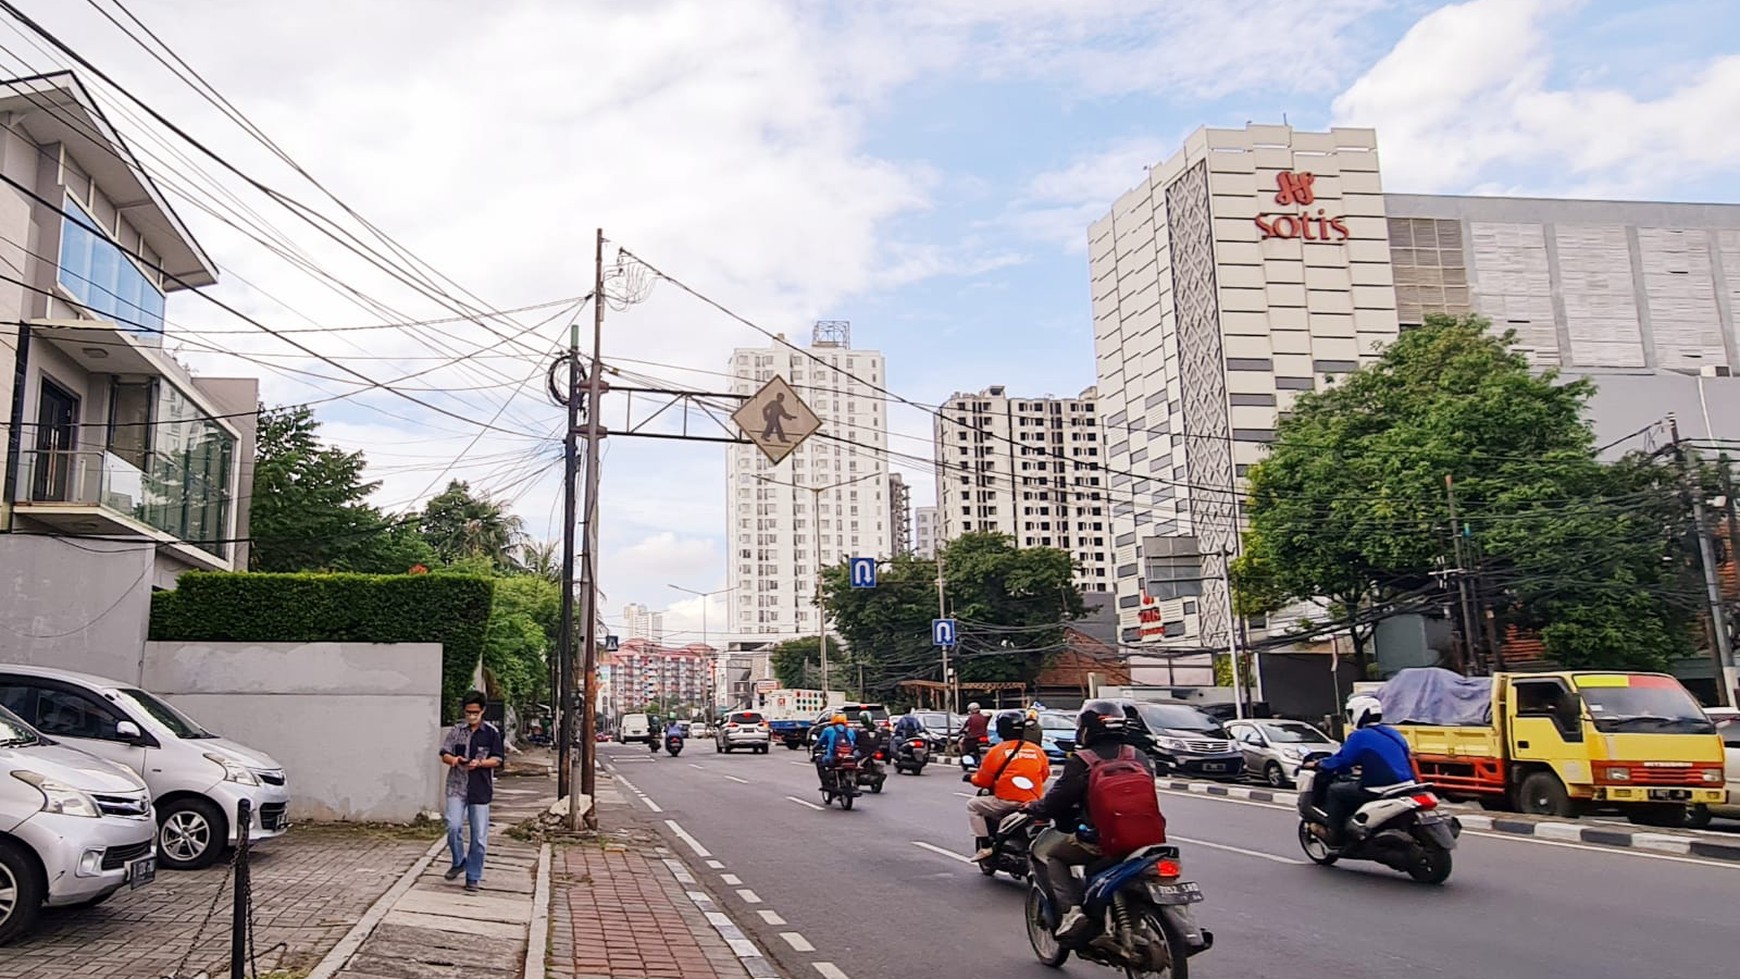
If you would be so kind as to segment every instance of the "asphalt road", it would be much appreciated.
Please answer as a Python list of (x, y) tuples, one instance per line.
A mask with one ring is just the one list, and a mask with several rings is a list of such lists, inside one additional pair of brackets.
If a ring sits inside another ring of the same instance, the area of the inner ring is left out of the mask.
[[(1161, 800), (1187, 872), (1207, 893), (1198, 920), (1216, 933), (1216, 947), (1191, 962), (1195, 976), (1331, 976), (1342, 979), (1406, 976), (1527, 976), (1531, 979), (1632, 979), (1639, 976), (1715, 976), (1736, 974), (1732, 935), (1740, 866), (1500, 836), (1464, 834), (1453, 878), (1442, 888), (1425, 887), (1374, 864), (1313, 867), (1298, 853), (1292, 809), (1167, 792)], [(1001, 876), (989, 881), (963, 859), (970, 849), (958, 772), (936, 765), (917, 777), (891, 776), (884, 794), (862, 796), (854, 812), (813, 808), (821, 799), (804, 754), (776, 747), (770, 755), (716, 754), (702, 741), (675, 759), (637, 747), (606, 746), (601, 756), (634, 789), (628, 797), (683, 830), (668, 837), (724, 907), (791, 976), (863, 979), (984, 975), (1012, 979), (1058, 975), (1032, 959), (1021, 920), (1022, 888)], [(1113, 974), (1072, 960), (1066, 971), (1079, 975)]]

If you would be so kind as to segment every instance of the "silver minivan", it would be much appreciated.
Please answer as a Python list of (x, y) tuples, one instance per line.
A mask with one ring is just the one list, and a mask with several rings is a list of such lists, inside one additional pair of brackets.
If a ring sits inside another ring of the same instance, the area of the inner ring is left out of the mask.
[(0, 706), (0, 946), (29, 930), (42, 906), (89, 906), (100, 902), (124, 887), (140, 887), (155, 878), (153, 843), (156, 834), (146, 785), (126, 769), (45, 738), (13, 713)]
[(150, 790), (158, 822), (158, 855), (165, 869), (193, 869), (211, 864), (236, 837), (236, 816), (241, 799), (251, 801), (250, 840), (260, 840), (282, 835), (288, 828), (288, 793), (284, 768), (264, 753), (213, 734), (160, 698), (127, 684), (86, 674), (37, 666), (0, 665), (0, 705), (5, 705), (50, 738), (124, 766), (139, 774)]

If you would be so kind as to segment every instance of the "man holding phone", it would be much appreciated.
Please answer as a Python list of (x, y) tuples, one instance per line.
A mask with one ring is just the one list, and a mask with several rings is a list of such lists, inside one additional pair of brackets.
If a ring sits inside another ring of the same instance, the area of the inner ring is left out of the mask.
[[(463, 700), (464, 721), (449, 729), (440, 748), (441, 762), (448, 767), (445, 797), (445, 812), (452, 863), (444, 878), (453, 881), (463, 872), (466, 877), (465, 891), (476, 892), (480, 889), (485, 854), (490, 804), (493, 800), (493, 772), (504, 763), (504, 745), (501, 733), (492, 725), (484, 722), (485, 695), (473, 690)], [(466, 848), (464, 830), (467, 821), (470, 829), (469, 853)]]

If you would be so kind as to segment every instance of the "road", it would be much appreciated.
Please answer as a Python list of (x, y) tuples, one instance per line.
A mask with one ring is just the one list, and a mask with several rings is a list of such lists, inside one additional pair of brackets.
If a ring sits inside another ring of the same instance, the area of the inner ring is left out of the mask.
[[(1453, 879), (1441, 889), (1422, 886), (1374, 864), (1323, 868), (1305, 863), (1296, 845), (1296, 815), (1287, 807), (1166, 792), (1161, 801), (1187, 871), (1207, 892), (1199, 920), (1216, 934), (1216, 947), (1191, 962), (1196, 976), (1323, 975), (1340, 979), (1527, 975), (1532, 979), (1631, 979), (1638, 976), (1713, 976), (1734, 974), (1733, 895), (1740, 892), (1740, 866), (1522, 838), (1464, 834)], [(1010, 979), (1059, 975), (1034, 961), (1022, 928), (1020, 887), (1002, 876), (989, 881), (963, 859), (971, 849), (964, 820), (965, 785), (946, 767), (932, 766), (921, 777), (891, 777), (883, 795), (861, 797), (855, 811), (820, 810), (813, 771), (796, 752), (719, 755), (701, 741), (675, 760), (637, 747), (605, 746), (602, 759), (632, 786), (636, 806), (674, 824), (668, 837), (728, 911), (791, 976), (864, 979), (982, 975)], [(1072, 961), (1066, 970), (1078, 976), (1113, 973)]]

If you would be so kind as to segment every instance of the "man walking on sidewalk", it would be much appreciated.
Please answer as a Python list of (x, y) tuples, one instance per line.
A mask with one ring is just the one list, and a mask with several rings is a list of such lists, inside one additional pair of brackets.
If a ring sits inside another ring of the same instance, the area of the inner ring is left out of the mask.
[[(440, 759), (448, 768), (445, 796), (445, 812), (452, 863), (444, 878), (450, 881), (465, 873), (467, 891), (476, 893), (480, 888), (484, 862), (490, 803), (493, 798), (494, 771), (504, 763), (503, 737), (495, 727), (483, 721), (485, 696), (473, 690), (463, 700), (464, 721), (449, 728), (440, 750)], [(464, 827), (468, 821), (470, 830), (469, 853), (465, 846)]]

